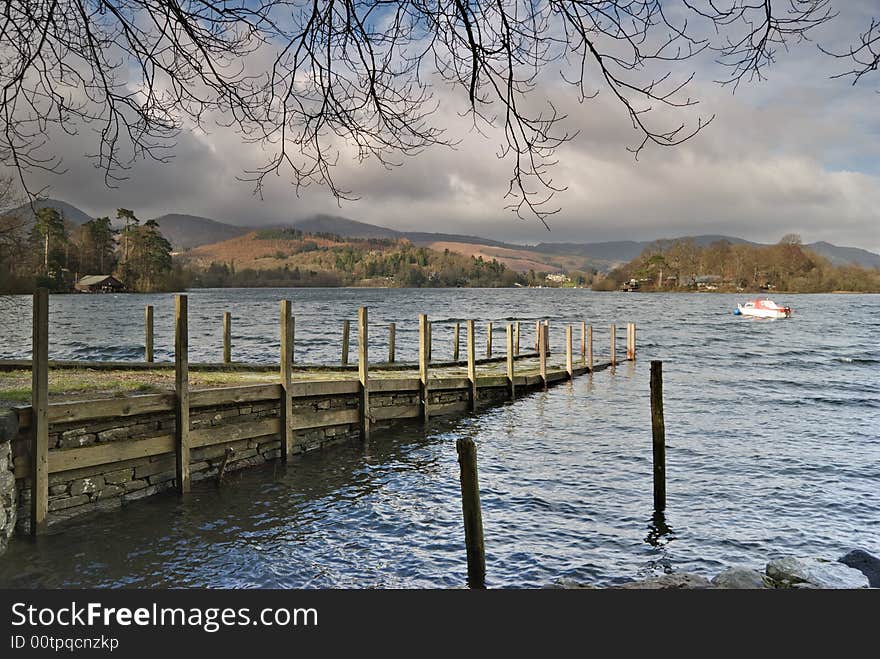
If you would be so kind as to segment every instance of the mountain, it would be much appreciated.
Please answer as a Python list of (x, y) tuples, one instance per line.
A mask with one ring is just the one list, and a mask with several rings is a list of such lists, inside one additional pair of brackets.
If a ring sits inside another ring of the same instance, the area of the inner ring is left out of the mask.
[(224, 223), (204, 217), (182, 214), (167, 214), (153, 219), (159, 224), (160, 232), (169, 240), (176, 251), (224, 241), (244, 234), (251, 230), (241, 227)]
[(880, 268), (880, 255), (874, 253), (860, 248), (844, 247), (836, 246), (826, 242), (822, 241), (804, 245), (804, 247), (811, 250), (827, 259), (834, 265), (840, 265), (855, 264), (866, 267)]
[(320, 214), (315, 216), (294, 222), (292, 226), (306, 233), (316, 234), (321, 233), (334, 234), (346, 237), (371, 239), (380, 238), (399, 238), (403, 236), (401, 232), (383, 227), (352, 220), (341, 217)]
[(46, 199), (33, 202), (33, 204), (26, 203), (1, 214), (4, 216), (8, 216), (20, 218), (25, 223), (29, 225), (34, 221), (35, 211), (44, 208), (49, 207), (54, 208), (62, 213), (63, 217), (70, 222), (77, 225), (81, 225), (91, 220), (90, 216), (78, 208), (64, 201), (52, 199)]

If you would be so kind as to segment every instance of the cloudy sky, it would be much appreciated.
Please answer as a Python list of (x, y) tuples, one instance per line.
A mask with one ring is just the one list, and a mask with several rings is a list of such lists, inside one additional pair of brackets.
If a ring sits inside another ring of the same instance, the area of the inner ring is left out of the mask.
[[(782, 52), (764, 82), (741, 85), (736, 92), (712, 82), (722, 74), (706, 60), (688, 64), (697, 74), (688, 94), (700, 100), (699, 115), (715, 115), (715, 121), (694, 139), (673, 149), (647, 148), (636, 161), (626, 148), (638, 140), (626, 117), (603, 90), (597, 99), (578, 104), (572, 90), (554, 82), (543, 87), (571, 117), (565, 128), (580, 131), (578, 138), (559, 149), (553, 180), (568, 188), (555, 199), (562, 212), (550, 218), (550, 233), (536, 220), (520, 219), (503, 208), (511, 162), (497, 159), (498, 137), (473, 135), (457, 115), (467, 104), (461, 93), (438, 88), (439, 119), (461, 143), (457, 150), (436, 147), (390, 171), (369, 163), (341, 162), (338, 181), (362, 197), (339, 206), (326, 189), (311, 187), (298, 196), (288, 180), (275, 177), (267, 183), (262, 200), (252, 194), (252, 184), (235, 180), (238, 174), (262, 160), (258, 147), (242, 145), (236, 135), (218, 128), (210, 134), (182, 133), (170, 164), (139, 163), (117, 190), (107, 190), (100, 175), (81, 154), (94, 150), (86, 135), (57, 137), (52, 146), (65, 157), (66, 175), (34, 179), (50, 186), (50, 196), (67, 201), (92, 214), (110, 214), (118, 206), (133, 208), (142, 219), (172, 212), (195, 214), (237, 224), (260, 224), (293, 220), (316, 213), (329, 213), (399, 229), (467, 233), (513, 242), (639, 240), (718, 232), (771, 243), (788, 232), (800, 233), (806, 243), (819, 240), (880, 251), (880, 95), (880, 74), (867, 77), (857, 86), (829, 77), (846, 69), (846, 63), (821, 55), (813, 42)], [(875, 2), (841, 2), (841, 18), (815, 35), (816, 40), (835, 48), (854, 42), (873, 14), (880, 15)]]

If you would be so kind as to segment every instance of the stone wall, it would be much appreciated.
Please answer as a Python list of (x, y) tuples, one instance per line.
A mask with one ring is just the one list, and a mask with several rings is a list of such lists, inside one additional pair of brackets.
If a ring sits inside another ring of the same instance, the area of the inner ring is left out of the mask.
[(17, 513), (15, 485), (14, 475), (12, 469), (12, 455), (11, 451), (12, 445), (10, 440), (4, 436), (2, 424), (0, 424), (0, 554), (4, 551), (7, 543), (15, 528)]
[[(173, 451), (160, 454), (52, 473), (49, 477), (48, 522), (50, 526), (86, 513), (111, 510), (176, 487), (176, 461)], [(236, 437), (236, 426), (279, 417), (280, 401), (270, 400), (192, 409), (190, 414), (191, 430), (217, 429), (217, 443), (191, 448), (190, 471), (193, 481), (216, 477), (225, 458), (227, 472), (262, 464), (280, 458), (281, 439), (277, 431), (265, 435), (224, 442), (223, 436)], [(49, 437), (50, 454), (76, 448), (121, 442), (131, 443), (175, 434), (175, 418), (172, 412), (161, 412), (116, 419), (103, 419), (51, 425)], [(295, 454), (321, 448), (330, 443), (360, 437), (357, 423), (346, 423), (323, 427), (295, 430), (291, 452)], [(294, 398), (294, 415), (357, 408), (358, 398), (352, 395)], [(30, 479), (22, 476), (17, 482), (17, 494), (10, 489), (10, 527), (14, 526), (17, 507), (18, 531), (29, 531)], [(27, 456), (29, 431), (22, 431), (15, 440), (16, 456)], [(5, 470), (13, 484), (13, 474)], [(0, 474), (0, 486), (5, 482)]]
[[(174, 452), (175, 416), (166, 404), (149, 404), (139, 414), (131, 410), (112, 416), (105, 406), (105, 418), (50, 423), (49, 434), (49, 473), (48, 522), (50, 526), (84, 514), (115, 509), (135, 501), (176, 488), (176, 460)], [(280, 402), (276, 394), (245, 388), (215, 391), (190, 410), (191, 438), (198, 437), (190, 452), (190, 471), (193, 481), (217, 477), (225, 460), (227, 472), (258, 465), (280, 458)], [(290, 454), (320, 449), (330, 444), (359, 439), (359, 396), (350, 384), (316, 382), (293, 399), (293, 436)], [(0, 544), (16, 528), (28, 531), (31, 488), (27, 465), (31, 431), (26, 424), (6, 434), (15, 434), (11, 442), (0, 437)], [(370, 413), (375, 428), (387, 427), (394, 421), (420, 416), (420, 395), (410, 382), (400, 382), (400, 391), (378, 391), (370, 395)], [(461, 413), (469, 409), (470, 388), (458, 382), (430, 389), (428, 402), (432, 415)], [(476, 401), (481, 407), (507, 401), (508, 389), (495, 383), (479, 387)]]

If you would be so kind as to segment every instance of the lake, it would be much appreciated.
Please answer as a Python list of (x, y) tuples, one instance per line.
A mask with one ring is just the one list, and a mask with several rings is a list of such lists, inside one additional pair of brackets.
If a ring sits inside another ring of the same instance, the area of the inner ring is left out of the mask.
[[(398, 360), (416, 360), (418, 312), (431, 314), (434, 360), (451, 357), (452, 322), (473, 318), (478, 321), (478, 345), (482, 347), (485, 320), (494, 322), (499, 353), (506, 320), (522, 320), (524, 347), (532, 344), (535, 319), (550, 318), (552, 346), (562, 351), (565, 323), (593, 323), (596, 361), (607, 361), (610, 322), (618, 323), (618, 349), (623, 350), (626, 321), (638, 323), (638, 360), (475, 414), (376, 433), (369, 442), (306, 455), (287, 465), (232, 473), (221, 490), (202, 482), (186, 500), (164, 495), (94, 517), (35, 541), (16, 537), (0, 561), (0, 587), (459, 587), (467, 583), (455, 439), (472, 436), (478, 448), (489, 587), (538, 587), (567, 580), (606, 585), (670, 571), (691, 571), (710, 576), (733, 564), (759, 568), (780, 553), (835, 559), (852, 548), (880, 551), (880, 295), (774, 295), (777, 302), (793, 306), (793, 319), (760, 322), (731, 315), (735, 304), (748, 296), (717, 294), (622, 294), (569, 289), (230, 289), (190, 291), (190, 360), (220, 361), (223, 310), (233, 313), (233, 358), (242, 361), (274, 362), (278, 354), (278, 300), (291, 298), (296, 319), (296, 360), (331, 363), (338, 361), (342, 319), (355, 320), (358, 305), (370, 306), (370, 355), (385, 359), (388, 322), (397, 322)], [(143, 358), (143, 305), (155, 305), (156, 359), (172, 359), (173, 295), (66, 296), (51, 297), (50, 355), (55, 358), (133, 360)], [(668, 500), (665, 518), (652, 511), (649, 360), (663, 359), (667, 440)], [(27, 358), (30, 338), (30, 300), (21, 297), (0, 299), (0, 358)]]

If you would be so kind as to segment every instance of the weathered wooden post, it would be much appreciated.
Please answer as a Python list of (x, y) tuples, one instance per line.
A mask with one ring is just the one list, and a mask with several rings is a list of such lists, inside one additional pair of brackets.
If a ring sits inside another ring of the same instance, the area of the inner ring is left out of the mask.
[(626, 360), (631, 360), (631, 352), (632, 348), (631, 344), (632, 334), (631, 336), (632, 323), (627, 321), (626, 328)]
[(534, 349), (536, 354), (540, 352), (539, 347), (539, 343), (541, 336), (541, 330), (542, 324), (540, 320), (536, 320), (535, 333), (535, 345)]
[(490, 320), (487, 324), (486, 347), (486, 357), (491, 359), (492, 355), (492, 339), (493, 325)]
[(224, 312), (223, 317), (223, 359), (224, 363), (231, 363), (231, 312)]
[(341, 364), (347, 367), (349, 360), (349, 346), (350, 324), (350, 320), (343, 320), (342, 333), (341, 363)]
[(586, 348), (587, 338), (586, 325), (585, 321), (581, 321), (581, 348), (580, 346), (581, 363), (582, 365), (586, 365)]
[(478, 398), (477, 393), (476, 367), (475, 360), (475, 343), (474, 320), (467, 320), (467, 349), (468, 377), (470, 385), (470, 407), (471, 411), (476, 410)]
[(389, 346), (388, 363), (395, 363), (395, 351), (396, 329), (396, 324), (392, 322), (389, 326)]
[(572, 332), (572, 327), (570, 324), (566, 326), (566, 369), (569, 379), (573, 379), (574, 375), (573, 370)]
[(653, 448), (653, 473), (654, 507), (656, 511), (664, 511), (666, 506), (666, 484), (665, 427), (663, 405), (662, 378), (662, 361), (651, 361), (650, 376), (650, 393), (652, 424)]
[(368, 372), (369, 368), (368, 353), (368, 307), (360, 307), (358, 314), (359, 345), (358, 349), (360, 404), (359, 408), (360, 414), (360, 428), (362, 441), (369, 439), (370, 435), (371, 414), (369, 396), (369, 377)]
[(616, 328), (615, 324), (611, 324), (610, 329), (610, 363), (613, 368), (617, 364), (616, 357)]
[(515, 335), (514, 342), (514, 355), (519, 357), (520, 351), (520, 321), (515, 321), (515, 325), (514, 334)]
[(188, 373), (188, 305), (187, 296), (178, 294), (175, 298), (175, 391), (176, 395), (175, 414), (175, 446), (176, 468), (176, 482), (178, 494), (183, 495), (189, 492), (191, 488), (190, 475), (190, 441), (189, 437), (190, 429)]
[(453, 351), (453, 361), (458, 362), (459, 360), (459, 354), (460, 332), (460, 323), (456, 322), (454, 326)]
[(38, 288), (33, 296), (32, 321), (32, 338), (31, 443), (30, 452), (31, 506), (30, 533), (35, 536), (45, 533), (47, 526), (49, 487), (48, 455), (49, 449), (48, 416), (48, 325), (49, 321), (48, 292), (47, 288)]
[(153, 339), (154, 335), (153, 308), (152, 304), (145, 307), (145, 362), (152, 363), (154, 359), (154, 343)]
[(539, 359), (540, 375), (543, 387), (546, 389), (547, 385), (546, 364), (546, 350), (547, 344), (546, 340), (547, 326), (542, 323), (539, 327), (538, 345), (539, 343)]
[(636, 358), (636, 323), (633, 321), (631, 331), (632, 341), (631, 352), (632, 350), (631, 358), (634, 362)]
[(593, 367), (593, 329), (591, 324), (587, 328), (587, 365), (592, 373)]
[(460, 468), (460, 477), (468, 570), (468, 583), (471, 588), (483, 588), (485, 584), (485, 551), (477, 467), (476, 449), (474, 441), (469, 438), (459, 438), (456, 443)]
[(293, 431), (292, 426), (293, 414), (292, 379), (294, 340), (294, 321), (291, 311), (291, 302), (287, 300), (281, 300), (280, 333), (281, 346), (280, 353), (281, 399), (280, 409), (281, 429), (281, 443), (280, 452), (282, 461), (286, 462), (287, 458), (293, 447)]
[(429, 413), (428, 371), (428, 367), (430, 360), (430, 324), (427, 318), (427, 314), (419, 314), (419, 370), (421, 418), (426, 422), (429, 420)]
[(514, 352), (515, 348), (514, 337), (514, 326), (508, 322), (506, 330), (507, 334), (507, 375), (510, 399), (513, 400), (515, 398), (514, 371)]
[(544, 331), (545, 353), (549, 355), (551, 354), (550, 343), (549, 320), (544, 320)]

